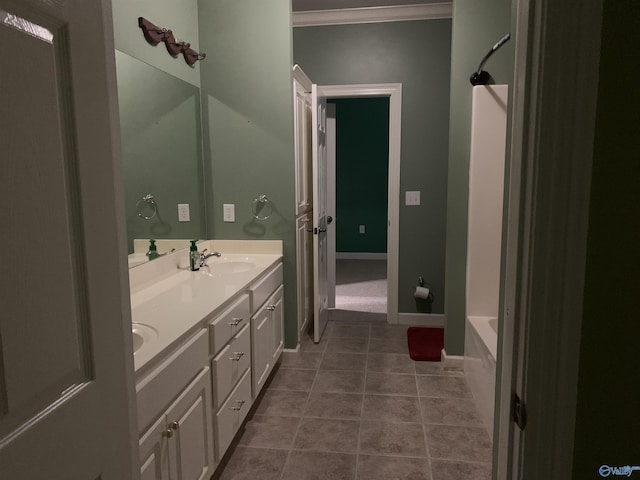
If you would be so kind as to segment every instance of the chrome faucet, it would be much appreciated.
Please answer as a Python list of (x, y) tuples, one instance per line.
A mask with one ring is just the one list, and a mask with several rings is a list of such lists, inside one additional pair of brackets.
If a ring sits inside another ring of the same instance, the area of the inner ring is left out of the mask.
[(206, 253), (208, 249), (204, 249), (200, 254), (200, 261), (199, 266), (202, 267), (206, 266), (207, 264), (208, 259), (214, 256), (217, 257), (221, 257), (222, 254), (218, 252), (214, 252)]

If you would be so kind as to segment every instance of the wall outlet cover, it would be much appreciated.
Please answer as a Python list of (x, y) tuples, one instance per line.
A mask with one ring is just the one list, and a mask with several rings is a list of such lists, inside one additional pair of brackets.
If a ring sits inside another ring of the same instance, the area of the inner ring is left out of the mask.
[(420, 191), (406, 191), (405, 194), (405, 205), (408, 206), (413, 206), (420, 205)]
[(177, 205), (178, 209), (178, 221), (181, 222), (189, 222), (190, 220), (190, 208), (189, 204), (179, 204)]
[(223, 221), (226, 222), (235, 222), (235, 204), (223, 204)]

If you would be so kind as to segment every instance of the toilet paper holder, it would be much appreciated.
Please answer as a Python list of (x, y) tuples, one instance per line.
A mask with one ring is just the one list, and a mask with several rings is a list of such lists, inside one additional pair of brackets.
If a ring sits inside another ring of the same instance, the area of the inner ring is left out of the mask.
[(427, 302), (432, 303), (434, 299), (434, 296), (430, 285), (425, 282), (423, 277), (419, 275), (418, 280), (418, 286), (414, 287), (413, 292), (414, 297), (418, 300), (426, 301)]

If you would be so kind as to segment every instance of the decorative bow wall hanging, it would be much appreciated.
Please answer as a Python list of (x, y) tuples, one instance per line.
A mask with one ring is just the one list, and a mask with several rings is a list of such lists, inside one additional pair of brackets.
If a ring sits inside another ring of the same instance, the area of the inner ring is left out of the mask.
[(144, 36), (148, 43), (155, 46), (164, 41), (167, 50), (171, 56), (176, 57), (182, 54), (187, 64), (193, 66), (195, 62), (205, 58), (207, 54), (197, 52), (190, 47), (190, 44), (176, 39), (171, 30), (163, 27), (159, 27), (142, 17), (138, 17), (138, 25), (142, 30)]

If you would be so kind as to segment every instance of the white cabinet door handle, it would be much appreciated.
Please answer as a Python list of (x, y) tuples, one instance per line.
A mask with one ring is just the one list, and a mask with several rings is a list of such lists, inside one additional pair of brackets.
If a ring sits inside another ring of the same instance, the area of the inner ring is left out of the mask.
[(244, 356), (244, 352), (234, 352), (234, 356), (232, 357), (228, 357), (228, 359), (234, 361), (238, 361)]

